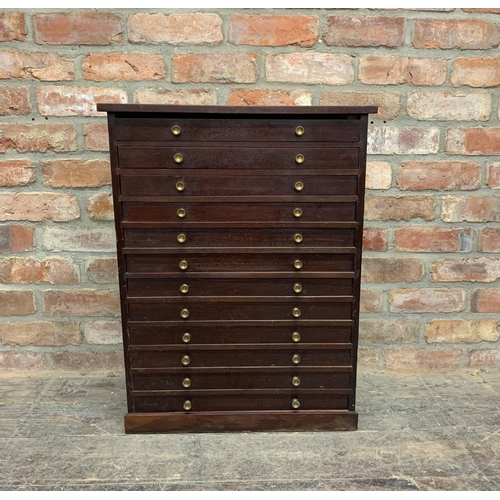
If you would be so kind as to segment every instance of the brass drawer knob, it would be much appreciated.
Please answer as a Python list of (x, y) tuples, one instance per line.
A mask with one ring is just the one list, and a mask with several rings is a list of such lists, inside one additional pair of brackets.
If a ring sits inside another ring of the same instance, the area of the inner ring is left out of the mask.
[(299, 364), (300, 362), (300, 355), (296, 354), (295, 353), (292, 357), (292, 362), (295, 364)]
[(295, 283), (293, 287), (294, 292), (297, 293), (301, 293), (302, 289), (302, 288), (301, 284), (297, 283)]
[(177, 241), (180, 243), (184, 243), (186, 241), (187, 237), (185, 233), (180, 233), (177, 237)]
[(301, 312), (299, 308), (295, 307), (292, 309), (292, 313), (293, 317), (297, 318), (301, 316)]
[(191, 362), (191, 358), (187, 355), (184, 355), (181, 361), (184, 366), (188, 366)]
[(179, 264), (179, 268), (182, 270), (186, 270), (188, 268), (188, 264), (186, 260), (182, 260)]
[(183, 405), (183, 409), (187, 411), (191, 410), (192, 406), (191, 401), (187, 400), (186, 400)]
[(185, 309), (182, 309), (180, 314), (183, 319), (187, 319), (189, 317), (189, 313), (188, 309), (184, 308)]
[(303, 182), (299, 181), (297, 181), (294, 186), (296, 191), (302, 191), (304, 189), (304, 185)]
[(183, 155), (179, 153), (176, 153), (174, 156), (174, 161), (179, 164), (182, 163), (183, 159)]
[(296, 163), (298, 164), (302, 164), (305, 160), (305, 156), (302, 154), (297, 154), (295, 158)]
[(177, 210), (177, 214), (179, 218), (184, 218), (186, 214), (186, 212), (184, 208), (181, 208)]
[(305, 131), (304, 127), (300, 126), (297, 126), (295, 129), (295, 133), (297, 136), (301, 136), (303, 135)]
[(299, 377), (295, 376), (292, 379), (292, 385), (296, 387), (300, 386), (301, 381)]
[(182, 386), (185, 388), (189, 388), (191, 386), (191, 382), (190, 378), (184, 378), (184, 380), (182, 382)]
[(185, 343), (189, 343), (191, 341), (191, 337), (190, 333), (184, 333), (182, 337), (182, 341)]
[(293, 238), (296, 243), (301, 243), (303, 241), (303, 237), (300, 233), (296, 233)]
[(180, 135), (181, 131), (181, 127), (177, 125), (174, 125), (172, 128), (172, 132), (174, 136), (176, 136)]
[(296, 218), (300, 218), (301, 217), (303, 212), (302, 211), (300, 208), (295, 208), (293, 212), (293, 214)]
[(294, 409), (298, 409), (300, 407), (300, 403), (298, 399), (294, 398), (293, 400), (292, 398), (292, 408)]
[(181, 181), (180, 181), (176, 183), (176, 189), (180, 192), (181, 192), (185, 190), (185, 183)]
[(299, 332), (293, 332), (292, 335), (292, 340), (295, 342), (299, 342), (301, 337), (300, 336)]
[(301, 261), (297, 259), (294, 262), (294, 268), (297, 269), (301, 269), (303, 265)]
[(182, 284), (180, 287), (180, 292), (184, 294), (188, 293), (189, 289), (189, 286), (186, 284)]

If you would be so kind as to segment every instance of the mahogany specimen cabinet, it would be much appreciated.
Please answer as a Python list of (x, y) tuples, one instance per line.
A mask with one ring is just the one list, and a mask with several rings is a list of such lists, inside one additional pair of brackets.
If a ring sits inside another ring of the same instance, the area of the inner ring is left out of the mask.
[(98, 104), (97, 110), (108, 112), (108, 119), (128, 406), (124, 429), (129, 433), (162, 432), (282, 431), (356, 430), (355, 399), (361, 257), (368, 113), (377, 113), (377, 107), (249, 107), (113, 104)]

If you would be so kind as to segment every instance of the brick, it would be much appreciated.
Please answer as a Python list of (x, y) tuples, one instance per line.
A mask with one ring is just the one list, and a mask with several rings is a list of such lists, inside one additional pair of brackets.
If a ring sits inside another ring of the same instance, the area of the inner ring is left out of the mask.
[(39, 369), (43, 367), (43, 356), (38, 353), (26, 351), (16, 351), (10, 350), (8, 351), (0, 351), (0, 369), (3, 371), (8, 371), (19, 372), (24, 370)]
[(48, 52), (0, 51), (0, 79), (6, 79), (11, 78), (20, 79), (24, 79), (28, 78), (43, 81), (65, 81), (74, 79), (74, 61), (69, 59), (64, 58)]
[(412, 258), (364, 258), (362, 265), (362, 280), (365, 282), (415, 282), (421, 280), (423, 276), (423, 265), (420, 260)]
[(366, 196), (365, 201), (365, 220), (410, 220), (416, 218), (420, 218), (424, 220), (433, 220), (435, 215), (435, 207), (436, 201), (434, 197), (430, 196), (413, 196), (406, 195), (402, 196)]
[(488, 170), (487, 187), (494, 189), (500, 189), (500, 162), (498, 163), (492, 163), (488, 165)]
[(27, 152), (39, 152), (52, 151), (56, 152), (69, 151), (75, 151), (77, 148), (77, 141), (75, 128), (73, 124), (69, 123), (28, 125), (17, 123), (0, 123), (0, 154), (12, 150), (22, 153)]
[(419, 252), (470, 252), (472, 248), (472, 228), (445, 228), (434, 226), (406, 226), (394, 229), (394, 247), (396, 251)]
[(370, 342), (380, 344), (405, 343), (418, 343), (419, 339), (420, 322), (408, 320), (380, 319), (375, 320), (369, 319), (361, 319), (359, 326), (359, 338), (361, 342)]
[[(472, 292), (471, 299), (471, 311), (479, 313), (496, 313), (500, 312), (500, 290), (496, 289), (477, 289)], [(500, 323), (498, 323), (498, 328), (500, 331)]]
[(438, 260), (431, 266), (431, 280), (437, 282), (437, 281), (452, 282), (466, 281), (475, 282), (491, 282), (500, 279), (500, 259), (480, 257), (481, 258), (473, 258), (454, 260), (446, 260), (444, 259)]
[(411, 347), (397, 349), (390, 349), (386, 351), (386, 368), (391, 371), (401, 371), (410, 372), (431, 370), (432, 371), (447, 371), (451, 369), (458, 369), (460, 366), (460, 359), (463, 352), (462, 349), (434, 349)]
[(89, 215), (92, 220), (114, 220), (113, 203), (112, 194), (106, 193), (99, 193), (94, 195), (89, 198), (87, 204), (87, 208)]
[(257, 15), (233, 14), (230, 19), (228, 39), (231, 44), (238, 45), (265, 46), (282, 46), (293, 45), (303, 47), (311, 47), (316, 44), (319, 38), (319, 22), (318, 17), (314, 16), (294, 15)]
[(489, 367), (498, 367), (500, 363), (500, 349), (496, 348), (479, 348), (470, 350), (468, 356), (468, 361), (467, 366), (472, 368)]
[(73, 265), (69, 260), (60, 258), (53, 259), (39, 260), (31, 258), (21, 258), (13, 257), (0, 261), (0, 283), (21, 283), (25, 284), (36, 283), (67, 284), (75, 284), (79, 283), (78, 268)]
[(18, 346), (27, 346), (31, 345), (46, 346), (78, 345), (81, 343), (80, 322), (58, 322), (38, 321), (33, 323), (23, 322), (10, 322), (6, 323), (0, 327), (0, 337), (3, 345)]
[(442, 213), (441, 217), (444, 222), (460, 222), (464, 221), (471, 222), (500, 222), (500, 198), (496, 196), (453, 196), (443, 196), (442, 205)]
[(113, 321), (93, 321), (85, 324), (84, 333), (87, 343), (92, 344), (122, 344), (122, 332), (120, 323)]
[(166, 104), (175, 105), (179, 104), (186, 105), (218, 105), (218, 93), (212, 90), (192, 89), (186, 89), (176, 90), (161, 88), (151, 88), (147, 89), (139, 89), (134, 92), (134, 103), (147, 104)]
[(32, 291), (24, 290), (0, 290), (0, 316), (24, 316), (32, 314), (36, 312), (34, 301), (34, 296)]
[(405, 23), (403, 17), (369, 16), (330, 16), (327, 20), (328, 23), (323, 38), (325, 44), (331, 46), (354, 47), (377, 47), (381, 46), (392, 47), (397, 47), (403, 45), (404, 39), (404, 27)]
[(93, 88), (84, 88), (64, 86), (42, 86), (37, 88), (37, 96), (39, 113), (43, 116), (103, 116), (107, 113), (96, 111), (96, 104), (104, 102), (107, 103), (127, 103), (127, 97), (126, 91), (121, 89), (103, 88), (91, 87)]
[(425, 325), (425, 338), (427, 343), (454, 343), (463, 342), (468, 343), (486, 341), (493, 342), (499, 339), (500, 331), (500, 322), (493, 320), (434, 320)]
[(86, 272), (88, 280), (94, 283), (118, 283), (118, 267), (116, 258), (96, 258), (89, 262), (86, 269)]
[(500, 154), (500, 127), (495, 128), (469, 128), (467, 129), (453, 128), (447, 130), (445, 149), (445, 154), (478, 155), (496, 155)]
[(500, 8), (462, 8), (461, 10), (465, 12), (472, 13), (487, 13), (500, 14)]
[(83, 74), (84, 79), (96, 81), (139, 80), (160, 80), (166, 78), (166, 71), (162, 55), (150, 53), (136, 53), (132, 52), (122, 53), (117, 52), (113, 53), (97, 53), (84, 56), (82, 64)]
[(489, 120), (491, 112), (491, 95), (486, 92), (481, 92), (459, 93), (419, 91), (410, 93), (407, 100), (407, 111), (409, 116), (419, 120), (438, 120), (461, 121), (485, 121)]
[(402, 190), (472, 190), (479, 189), (481, 184), (481, 167), (478, 163), (463, 161), (410, 161), (401, 163), (397, 176), (397, 181), (398, 187)]
[(36, 14), (33, 17), (34, 29), (33, 38), (36, 43), (41, 44), (84, 45), (108, 45), (114, 42), (122, 42), (121, 16), (107, 12), (98, 11), (94, 12), (78, 12), (74, 11), (69, 13), (58, 13)]
[(373, 312), (377, 312), (381, 311), (382, 305), (382, 292), (378, 290), (361, 290), (360, 299), (360, 312), (364, 313)]
[(222, 26), (222, 20), (219, 15), (212, 13), (196, 13), (164, 15), (159, 13), (155, 14), (136, 13), (129, 16), (128, 23), (128, 38), (131, 43), (138, 43), (159, 44), (163, 43), (175, 45), (180, 45), (184, 44), (197, 45), (217, 44), (223, 41)]
[(116, 251), (116, 245), (114, 228), (106, 228), (80, 227), (77, 229), (71, 229), (49, 228), (45, 229), (43, 236), (43, 248), (48, 251), (65, 252), (111, 252)]
[(290, 91), (286, 91), (270, 89), (231, 89), (226, 105), (235, 106), (308, 106), (312, 104), (312, 96), (310, 91), (301, 89), (295, 89)]
[(24, 13), (19, 12), (2, 12), (0, 15), (0, 42), (13, 41), (22, 41), (26, 40), (27, 30)]
[(40, 221), (49, 220), (60, 222), (78, 219), (80, 215), (79, 207), (75, 197), (65, 194), (28, 192), (26, 193), (8, 193), (0, 194), (0, 220), (19, 220)]
[(483, 252), (500, 252), (500, 228), (483, 228), (480, 232), (478, 251)]
[(401, 94), (398, 92), (382, 92), (350, 91), (337, 91), (327, 90), (322, 93), (320, 105), (333, 106), (378, 106), (378, 114), (370, 114), (370, 119), (393, 120), (399, 115), (401, 108)]
[(287, 53), (266, 56), (265, 64), (266, 78), (268, 82), (280, 82), (306, 84), (343, 85), (354, 82), (354, 71), (351, 57), (344, 54), (316, 53)]
[(363, 251), (387, 251), (388, 247), (388, 230), (383, 228), (365, 227), (363, 231)]
[(380, 366), (381, 360), (380, 353), (377, 349), (373, 348), (358, 348), (358, 354), (357, 352), (358, 362), (358, 370), (371, 369), (376, 368)]
[(490, 22), (474, 19), (414, 19), (414, 29), (412, 41), (413, 47), (427, 49), (488, 49), (498, 47), (500, 40), (500, 34), (497, 26)]
[(7, 225), (2, 225), (0, 228), (0, 252), (22, 252), (34, 249), (34, 228), (29, 226)]
[(174, 55), (172, 61), (172, 82), (177, 83), (191, 82), (192, 83), (254, 83), (257, 79), (257, 53), (218, 53), (201, 53), (179, 54)]
[(0, 89), (0, 116), (19, 115), (26, 115), (31, 112), (30, 95), (28, 87), (14, 87), (2, 86)]
[(468, 58), (460, 57), (455, 60), (451, 76), (451, 83), (454, 87), (458, 87), (462, 85), (467, 85), (473, 87), (494, 87), (500, 85), (500, 57), (494, 58)]
[(450, 312), (459, 312), (465, 310), (466, 291), (459, 289), (427, 288), (421, 288), (419, 289), (397, 289), (389, 291), (389, 310), (392, 312), (417, 313), (432, 312), (439, 312), (443, 313)]
[(80, 289), (74, 290), (48, 290), (42, 292), (43, 298), (43, 306), (44, 314), (48, 316), (119, 316), (120, 312), (120, 305), (118, 292), (114, 290)]
[(369, 84), (394, 85), (408, 83), (415, 85), (428, 86), (435, 86), (442, 85), (446, 79), (447, 67), (445, 59), (417, 59), (400, 56), (374, 55), (360, 57), (359, 64), (358, 78), (362, 83)]
[(60, 159), (41, 161), (42, 174), (44, 179), (44, 185), (55, 188), (66, 187), (99, 187), (111, 184), (111, 172), (109, 160)]
[(123, 362), (123, 351), (99, 352), (90, 352), (82, 351), (78, 352), (70, 351), (55, 352), (50, 354), (51, 366), (52, 369), (57, 369), (82, 372), (82, 370), (101, 371), (117, 370), (124, 371)]
[(86, 150), (95, 151), (109, 151), (109, 141), (107, 124), (84, 124), (83, 127), (84, 142), (84, 146)]
[(376, 161), (367, 162), (366, 169), (366, 189), (374, 189), (378, 190), (389, 189), (392, 183), (392, 170), (390, 165), (388, 162)]
[(434, 127), (421, 128), (413, 127), (406, 127), (402, 128), (394, 127), (370, 127), (368, 134), (368, 154), (402, 154), (409, 155), (436, 154), (439, 150), (439, 144), (440, 132), (438, 128)]
[(0, 186), (20, 186), (29, 184), (35, 182), (35, 174), (33, 165), (30, 160), (6, 159), (8, 160), (0, 160)]

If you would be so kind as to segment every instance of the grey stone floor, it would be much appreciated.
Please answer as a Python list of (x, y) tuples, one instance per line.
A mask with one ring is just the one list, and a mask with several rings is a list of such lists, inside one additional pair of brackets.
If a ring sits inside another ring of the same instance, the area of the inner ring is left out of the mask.
[(401, 376), (365, 373), (359, 375), (357, 409), (360, 415), (360, 429), (354, 432), (318, 433), (257, 433), (158, 435), (124, 435), (123, 416), (126, 411), (123, 377), (0, 378), (0, 490), (500, 490), (500, 372), (480, 372), (476, 375), (465, 373)]

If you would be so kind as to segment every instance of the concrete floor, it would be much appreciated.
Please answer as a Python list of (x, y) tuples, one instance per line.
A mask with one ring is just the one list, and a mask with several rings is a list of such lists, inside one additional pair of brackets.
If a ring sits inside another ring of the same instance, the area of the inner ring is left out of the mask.
[(124, 435), (123, 416), (126, 411), (123, 377), (0, 378), (0, 490), (394, 490), (500, 490), (500, 372), (399, 376), (383, 374), (360, 374), (357, 409), (360, 415), (360, 429), (354, 432), (320, 433), (265, 433), (154, 435)]

